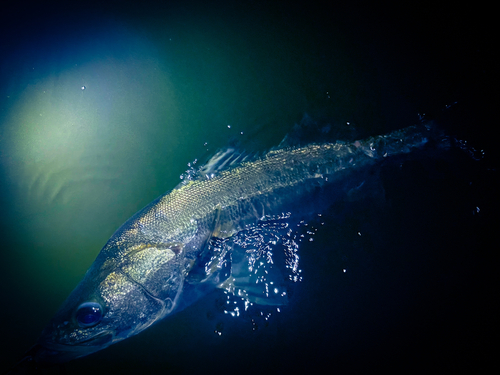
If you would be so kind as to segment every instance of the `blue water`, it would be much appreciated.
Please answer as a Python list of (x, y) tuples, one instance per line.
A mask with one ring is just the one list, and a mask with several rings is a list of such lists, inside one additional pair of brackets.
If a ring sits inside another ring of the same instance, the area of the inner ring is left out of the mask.
[[(394, 18), (386, 8), (360, 4), (350, 7), (309, 3), (305, 6), (259, 2), (242, 5), (224, 1), (212, 4), (194, 2), (87, 7), (71, 9), (49, 5), (29, 10), (13, 9), (2, 23), (0, 159), (1, 252), (2, 343), (0, 370), (9, 369), (34, 342), (58, 307), (76, 285), (112, 233), (135, 212), (177, 184), (191, 162), (211, 156), (220, 148), (231, 144), (251, 152), (261, 152), (277, 145), (305, 113), (328, 124), (341, 136), (381, 134), (426, 120), (433, 120), (460, 143), (447, 152), (428, 149), (409, 158), (386, 161), (373, 169), (374, 195), (366, 192), (339, 201), (299, 230), (306, 234), (299, 250), (300, 280), (290, 285), (288, 305), (250, 310), (235, 318), (227, 312), (228, 296), (219, 290), (141, 334), (105, 350), (67, 364), (67, 374), (162, 373), (184, 374), (320, 372), (326, 367), (340, 373), (373, 373), (450, 372), (461, 368), (477, 372), (487, 363), (494, 296), (492, 265), (495, 215), (498, 210), (498, 176), (490, 90), (492, 68), (486, 21), (478, 29), (474, 11), (417, 9)], [(59, 374), (58, 367), (43, 372)]]

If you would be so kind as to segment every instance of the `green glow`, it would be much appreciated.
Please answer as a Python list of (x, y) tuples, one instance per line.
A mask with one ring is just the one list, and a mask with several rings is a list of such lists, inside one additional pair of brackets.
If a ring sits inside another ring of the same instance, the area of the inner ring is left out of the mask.
[[(2, 152), (9, 157), (2, 160), (3, 172), (12, 187), (9, 202), (17, 217), (16, 238), (34, 241), (39, 245), (22, 251), (35, 262), (58, 264), (65, 269), (66, 264), (80, 264), (84, 269), (90, 264), (109, 235), (141, 203), (129, 197), (145, 195), (144, 205), (152, 197), (144, 193), (147, 188), (154, 191), (158, 167), (152, 166), (150, 162), (153, 153), (160, 148), (166, 159), (161, 165), (168, 163), (169, 150), (175, 149), (181, 129), (173, 86), (164, 67), (144, 40), (130, 40), (129, 53), (116, 59), (110, 51), (108, 56), (94, 57), (81, 64), (69, 64), (65, 61), (54, 65), (48, 74), (18, 83), (19, 93), (13, 96), (7, 119), (2, 128)], [(102, 234), (102, 239), (98, 235), (90, 250), (85, 242), (91, 232)], [(79, 278), (81, 270), (74, 269), (75, 279)], [(120, 216), (116, 216), (116, 206), (120, 207)]]

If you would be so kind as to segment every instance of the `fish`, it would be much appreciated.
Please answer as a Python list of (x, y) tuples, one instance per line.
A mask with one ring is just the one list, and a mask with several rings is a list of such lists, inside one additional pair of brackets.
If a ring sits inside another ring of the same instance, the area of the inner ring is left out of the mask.
[[(226, 152), (219, 153), (196, 173), (183, 180), (177, 187), (156, 199), (134, 215), (115, 232), (104, 246), (82, 279), (44, 329), (37, 343), (26, 353), (21, 362), (39, 365), (63, 363), (96, 352), (139, 333), (161, 320), (181, 310), (217, 287), (223, 287), (233, 291), (247, 290), (246, 298), (253, 303), (270, 304), (287, 303), (281, 298), (269, 298), (261, 292), (252, 293), (249, 277), (241, 277), (250, 270), (237, 261), (231, 262), (231, 246), (215, 246), (216, 241), (239, 238), (248, 235), (246, 229), (258, 223), (278, 217), (301, 219), (304, 214), (320, 212), (346, 179), (356, 171), (365, 170), (382, 161), (421, 149), (431, 142), (442, 145), (446, 143), (441, 132), (429, 124), (418, 124), (385, 134), (351, 142), (316, 143), (278, 148), (256, 157), (247, 157)], [(352, 189), (365, 185), (358, 181)]]

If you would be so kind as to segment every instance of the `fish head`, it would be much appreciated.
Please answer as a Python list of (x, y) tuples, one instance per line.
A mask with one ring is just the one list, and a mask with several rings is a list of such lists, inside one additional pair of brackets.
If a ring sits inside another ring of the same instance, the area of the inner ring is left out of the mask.
[(61, 363), (96, 352), (140, 332), (172, 312), (183, 284), (181, 255), (176, 246), (149, 246), (136, 246), (130, 251), (125, 251), (126, 256), (116, 257), (102, 256), (102, 251), (79, 285), (73, 291), (45, 328), (37, 344), (28, 353), (36, 363)]

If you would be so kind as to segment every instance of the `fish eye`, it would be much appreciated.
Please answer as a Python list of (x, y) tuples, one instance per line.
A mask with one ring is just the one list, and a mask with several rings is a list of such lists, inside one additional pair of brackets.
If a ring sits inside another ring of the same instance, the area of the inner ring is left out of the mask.
[(82, 328), (87, 328), (92, 327), (96, 325), (101, 321), (103, 314), (103, 310), (100, 304), (95, 302), (85, 302), (80, 305), (77, 309), (75, 316), (78, 323)]

